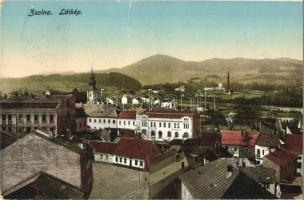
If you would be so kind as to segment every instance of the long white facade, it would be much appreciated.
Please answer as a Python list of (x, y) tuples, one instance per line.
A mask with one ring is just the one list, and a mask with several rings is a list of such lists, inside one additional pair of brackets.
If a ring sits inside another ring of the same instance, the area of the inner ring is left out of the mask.
[(193, 117), (180, 115), (180, 117), (175, 116), (171, 118), (169, 113), (166, 117), (152, 117), (145, 113), (143, 114), (136, 114), (136, 118), (132, 117), (128, 118), (123, 118), (91, 117), (89, 116), (87, 119), (87, 125), (92, 129), (116, 128), (133, 130), (137, 133), (141, 133), (143, 137), (147, 139), (162, 140), (183, 139), (192, 138), (194, 137), (194, 121)]

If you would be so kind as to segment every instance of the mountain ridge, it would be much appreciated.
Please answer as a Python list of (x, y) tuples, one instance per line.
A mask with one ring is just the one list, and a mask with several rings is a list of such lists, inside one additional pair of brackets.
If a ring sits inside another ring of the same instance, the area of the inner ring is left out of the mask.
[[(105, 70), (99, 70), (95, 72), (117, 72), (125, 74), (139, 81), (142, 85), (154, 84), (184, 82), (194, 78), (199, 78), (203, 80), (207, 79), (213, 75), (220, 77), (216, 79), (214, 78), (210, 80), (215, 81), (223, 81), (226, 77), (228, 70), (235, 79), (235, 81), (246, 83), (254, 82), (255, 81), (267, 84), (272, 83), (271, 79), (278, 79), (278, 83), (284, 84), (291, 76), (296, 76), (296, 80), (299, 80), (301, 73), (302, 61), (289, 58), (266, 58), (260, 59), (235, 57), (237, 58), (214, 58), (201, 61), (187, 61), (175, 57), (162, 54), (157, 54), (138, 61), (134, 63), (121, 68), (113, 68)], [(248, 79), (248, 76), (253, 79)]]

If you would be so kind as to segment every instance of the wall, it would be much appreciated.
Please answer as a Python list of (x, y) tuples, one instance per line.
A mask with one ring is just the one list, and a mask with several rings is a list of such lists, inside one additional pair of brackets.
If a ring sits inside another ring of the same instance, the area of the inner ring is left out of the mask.
[(87, 125), (92, 129), (96, 129), (113, 128), (117, 128), (117, 118), (98, 117), (88, 117), (87, 120)]
[(122, 167), (118, 165), (112, 165), (104, 163), (95, 162), (93, 165), (93, 171), (94, 177), (93, 188), (89, 198), (92, 199), (148, 199), (149, 193), (149, 188), (148, 184), (149, 180), (149, 174), (143, 171), (130, 168)]
[(79, 188), (81, 187), (81, 175), (80, 154), (70, 150), (60, 145), (55, 144), (34, 134), (28, 134), (11, 145), (0, 151), (2, 167), (1, 188), (4, 191), (33, 175), (42, 171), (54, 176)]
[(95, 151), (94, 156), (94, 160), (98, 162), (102, 162), (113, 163), (114, 161), (114, 155), (103, 153), (96, 153)]
[[(261, 165), (263, 162), (263, 157), (267, 155), (271, 152), (274, 152), (275, 150), (275, 148), (271, 148), (263, 146), (255, 145), (255, 153), (256, 161), (260, 162)], [(260, 157), (257, 156), (258, 152), (259, 149), (260, 151)]]
[(118, 119), (118, 128), (123, 129), (128, 129), (135, 130), (137, 126), (136, 124), (136, 120), (134, 119)]
[[(149, 118), (147, 121), (147, 126), (142, 126), (142, 120), (139, 121), (139, 128), (140, 130), (145, 129), (147, 133), (146, 136), (148, 138), (153, 138), (156, 140), (165, 140), (180, 139), (184, 139), (184, 133), (188, 133), (188, 138), (193, 138), (193, 127), (192, 118), (186, 117), (189, 120), (187, 124), (188, 126), (186, 129), (184, 126), (184, 117), (183, 117), (179, 119), (159, 118)], [(161, 131), (163, 136), (159, 137), (159, 132)], [(171, 132), (171, 137), (167, 136), (169, 131)], [(155, 132), (155, 136), (153, 137), (151, 132)], [(178, 137), (174, 137), (176, 132), (178, 133)]]

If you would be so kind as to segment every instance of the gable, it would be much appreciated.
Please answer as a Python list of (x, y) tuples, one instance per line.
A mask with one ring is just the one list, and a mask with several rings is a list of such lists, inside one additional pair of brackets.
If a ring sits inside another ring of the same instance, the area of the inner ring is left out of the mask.
[(75, 186), (80, 188), (81, 184), (80, 169), (80, 154), (62, 146), (54, 143), (45, 138), (44, 138), (32, 133), (25, 136), (1, 151), (0, 152), (2, 166), (1, 171), (2, 175), (1, 180), (1, 190), (4, 192), (19, 183), (19, 182), (28, 178), (39, 172), (45, 172), (57, 178), (74, 185)]

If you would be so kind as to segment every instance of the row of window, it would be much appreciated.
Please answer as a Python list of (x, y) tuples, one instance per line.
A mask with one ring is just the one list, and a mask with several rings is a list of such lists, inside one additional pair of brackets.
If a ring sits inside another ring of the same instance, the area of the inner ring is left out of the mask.
[(7, 118), (9, 122), (10, 121), (12, 120), (12, 115), (11, 114), (7, 114), (6, 116), (6, 114), (2, 114), (2, 121), (6, 121)]
[[(131, 126), (131, 123), (134, 127), (135, 125), (135, 121), (125, 120), (120, 120), (119, 122), (119, 126), (120, 125), (124, 124), (122, 125), (127, 126), (125, 125)], [(167, 128), (165, 127), (171, 128), (171, 123), (169, 122), (158, 122), (158, 127), (162, 127)], [(111, 122), (111, 121), (109, 118), (108, 120), (104, 119), (99, 119), (98, 122), (101, 123), (106, 123), (106, 121), (109, 125)], [(184, 129), (188, 129), (190, 128), (189, 123), (184, 123)], [(150, 122), (150, 127), (156, 127), (156, 122)], [(175, 128), (179, 128), (179, 123), (173, 123), (173, 127)], [(96, 123), (97, 121), (97, 119), (93, 119), (89, 118), (89, 122), (93, 122)], [(142, 124), (143, 127), (147, 127), (147, 125), (148, 125), (146, 121), (143, 121)], [(114, 124), (117, 122), (113, 119), (112, 122)]]
[(126, 126), (127, 123), (129, 127), (132, 123), (133, 126), (135, 126), (135, 121), (133, 121), (133, 122), (128, 120), (127, 122), (127, 120), (124, 120), (120, 121), (119, 120), (119, 125), (122, 125), (122, 121), (124, 126)]
[[(31, 116), (33, 115), (29, 114), (25, 114), (27, 115), (21, 114), (18, 115), (19, 122), (23, 122), (24, 118), (26, 121), (26, 122), (30, 122), (31, 120)], [(10, 120), (11, 122), (12, 118), (11, 114), (5, 115), (6, 114), (2, 114), (2, 121), (6, 121), (7, 118), (9, 122)], [(39, 122), (39, 115), (35, 114), (34, 117), (34, 122)], [(44, 114), (42, 115), (41, 116), (42, 122), (46, 122), (46, 115)], [(53, 115), (49, 115), (49, 118), (50, 122), (54, 122), (54, 117)]]
[[(127, 158), (119, 157), (115, 157), (115, 162), (118, 163), (127, 164)], [(134, 165), (136, 166), (140, 165), (138, 166), (143, 167), (143, 161), (141, 160), (133, 160), (134, 161)], [(131, 159), (130, 162), (130, 166), (132, 166), (132, 161)]]
[[(158, 135), (157, 135), (158, 137), (156, 138), (163, 138), (163, 133), (162, 131), (158, 131)], [(184, 138), (189, 138), (189, 133), (185, 132), (182, 136)], [(171, 138), (172, 136), (172, 135), (171, 131), (168, 131), (167, 134), (167, 138)], [(174, 138), (179, 138), (179, 132), (175, 132), (174, 134)], [(155, 131), (151, 131), (151, 137), (154, 137), (155, 139)]]
[[(106, 123), (110, 124), (111, 123), (111, 119), (107, 119), (109, 120), (104, 119), (102, 120), (103, 119), (98, 119), (98, 122), (101, 123), (103, 122), (105, 124)], [(88, 118), (89, 122), (92, 122), (97, 123), (97, 119), (93, 119), (89, 118), (89, 120)], [(112, 124), (115, 124), (116, 122), (116, 121), (114, 118), (112, 121)]]

